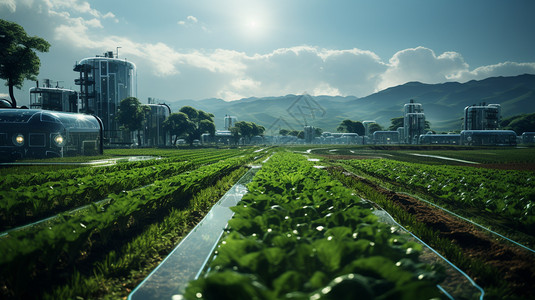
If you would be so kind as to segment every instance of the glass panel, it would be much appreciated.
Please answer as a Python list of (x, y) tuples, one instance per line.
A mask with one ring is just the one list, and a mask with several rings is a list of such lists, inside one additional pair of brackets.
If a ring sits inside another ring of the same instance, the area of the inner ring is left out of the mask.
[(45, 135), (43, 134), (34, 134), (30, 133), (29, 136), (29, 146), (32, 147), (44, 147), (45, 145)]
[(172, 299), (174, 295), (183, 293), (188, 282), (196, 278), (203, 269), (209, 258), (211, 258), (214, 248), (217, 244), (229, 219), (232, 217), (233, 213), (230, 208), (238, 203), (247, 191), (246, 184), (250, 182), (256, 172), (260, 168), (252, 168), (215, 204), (211, 210), (205, 217), (149, 276), (130, 294), (129, 299), (137, 300), (138, 299)]

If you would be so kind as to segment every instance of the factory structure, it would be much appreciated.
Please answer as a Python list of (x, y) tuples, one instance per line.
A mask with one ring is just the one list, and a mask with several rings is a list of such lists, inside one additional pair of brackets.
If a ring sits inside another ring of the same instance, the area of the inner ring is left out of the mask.
[[(135, 64), (125, 59), (120, 59), (110, 51), (100, 55), (84, 59), (74, 64), (73, 71), (77, 72), (77, 77), (73, 82), (80, 87), (78, 91), (59, 87), (59, 81), (54, 88), (49, 79), (45, 79), (41, 86), (38, 81), (36, 87), (30, 88), (30, 108), (64, 112), (82, 113), (96, 116), (102, 121), (104, 130), (104, 144), (109, 147), (129, 145), (136, 141), (132, 137), (133, 133), (122, 130), (120, 125), (116, 118), (119, 105), (122, 100), (129, 97), (137, 97), (137, 73)], [(170, 107), (153, 98), (148, 98), (148, 104), (142, 104), (151, 108), (141, 133), (144, 146), (162, 146), (169, 145), (170, 139), (163, 129), (163, 123), (171, 112)]]
[[(376, 121), (362, 121), (365, 131), (364, 136), (360, 136), (355, 133), (334, 133), (324, 132), (321, 137), (316, 137), (311, 141), (306, 139), (302, 141), (289, 140), (288, 143), (345, 144), (379, 144), (383, 145), (394, 144), (438, 144), (461, 145), (495, 145), (512, 146), (518, 143), (535, 143), (535, 133), (527, 132), (518, 138), (513, 130), (499, 130), (499, 125), (501, 118), (501, 108), (499, 104), (483, 104), (467, 106), (464, 111), (462, 130), (459, 134), (435, 134), (426, 128), (426, 120), (422, 104), (416, 103), (412, 99), (404, 105), (403, 126), (394, 131), (378, 131), (370, 132), (370, 125)], [(304, 126), (304, 132), (310, 131), (310, 126)]]
[[(102, 122), (104, 144), (108, 147), (119, 147), (132, 145), (136, 141), (133, 137), (133, 133), (123, 130), (116, 117), (120, 103), (124, 98), (137, 97), (137, 73), (135, 64), (125, 59), (119, 59), (116, 53), (109, 51), (101, 55), (83, 59), (75, 63), (73, 69), (77, 74), (74, 83), (80, 87), (78, 91), (61, 88), (58, 81), (55, 86), (48, 79), (30, 89), (30, 108), (66, 112), (84, 113), (97, 116)], [(423, 106), (411, 99), (403, 108), (403, 126), (394, 131), (374, 131), (370, 130), (372, 124), (377, 123), (372, 120), (363, 121), (364, 135), (360, 136), (355, 133), (336, 133), (324, 132), (319, 136), (315, 136), (316, 131), (313, 126), (307, 125), (303, 127), (303, 138), (288, 136), (254, 137), (250, 142), (280, 144), (290, 143), (321, 144), (443, 144), (476, 145), (516, 145), (517, 137), (513, 131), (499, 130), (501, 108), (499, 104), (488, 104), (470, 105), (465, 108), (461, 134), (434, 134), (426, 130), (426, 121)], [(149, 98), (147, 105), (150, 109), (143, 128), (140, 132), (142, 139), (142, 146), (167, 146), (171, 144), (171, 137), (163, 129), (163, 123), (171, 113), (170, 107), (157, 99)], [(217, 130), (214, 137), (204, 133), (200, 142), (230, 144), (233, 138), (231, 129), (238, 120), (236, 116), (224, 115), (224, 130)], [(535, 134), (527, 132), (517, 139), (519, 143), (535, 140)]]

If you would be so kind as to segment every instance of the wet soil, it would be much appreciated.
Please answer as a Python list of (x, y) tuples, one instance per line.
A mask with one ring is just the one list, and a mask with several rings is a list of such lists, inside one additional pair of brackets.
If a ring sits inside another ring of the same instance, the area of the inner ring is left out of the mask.
[(535, 171), (535, 163), (509, 163), (505, 164), (486, 164), (472, 165), (472, 167), (485, 168), (493, 169), (508, 170), (532, 171)]
[[(346, 172), (345, 176), (351, 176), (353, 180), (362, 182), (376, 189), (397, 205), (414, 216), (419, 222), (423, 223), (439, 232), (440, 237), (448, 239), (460, 247), (466, 256), (483, 262), (496, 268), (507, 285), (516, 296), (527, 299), (535, 299), (535, 255), (524, 249), (509, 243), (503, 242), (465, 221), (407, 195), (393, 192), (379, 186), (366, 179)], [(474, 274), (470, 274), (470, 270), (465, 270), (478, 283), (484, 285)]]

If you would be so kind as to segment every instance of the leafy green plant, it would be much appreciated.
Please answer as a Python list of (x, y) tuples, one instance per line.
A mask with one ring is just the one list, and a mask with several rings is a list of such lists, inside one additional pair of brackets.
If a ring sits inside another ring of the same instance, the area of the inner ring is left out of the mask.
[(218, 247), (208, 273), (188, 285), (185, 296), (190, 299), (202, 298), (209, 299), (233, 299), (237, 295), (262, 299), (330, 299), (352, 290), (372, 297), (396, 298), (410, 297), (419, 291), (424, 291), (427, 298), (441, 295), (434, 285), (442, 279), (441, 271), (418, 261), (420, 246), (407, 240), (392, 227), (378, 222), (370, 207), (323, 171), (315, 168), (300, 155), (287, 153), (276, 153), (263, 167), (248, 186), (249, 191), (233, 210), (235, 214), (229, 225), (229, 231)]
[(344, 163), (364, 173), (390, 181), (411, 189), (420, 191), (448, 202), (454, 202), (480, 209), (494, 215), (508, 219), (510, 223), (527, 232), (533, 232), (535, 228), (535, 173), (527, 171), (501, 170), (441, 165), (428, 165), (382, 159), (378, 160), (352, 160)]

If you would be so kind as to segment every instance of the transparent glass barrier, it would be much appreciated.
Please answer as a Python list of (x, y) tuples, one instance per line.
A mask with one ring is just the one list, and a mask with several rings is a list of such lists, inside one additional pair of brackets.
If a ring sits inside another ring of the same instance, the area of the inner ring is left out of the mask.
[(158, 299), (171, 299), (175, 295), (184, 293), (184, 290), (188, 282), (196, 278), (212, 255), (213, 251), (222, 235), (227, 224), (233, 214), (229, 207), (235, 206), (247, 192), (246, 184), (250, 182), (259, 167), (253, 167), (215, 204), (211, 210), (205, 217), (178, 245), (156, 269), (129, 295), (128, 299), (134, 300), (145, 299), (143, 300)]

